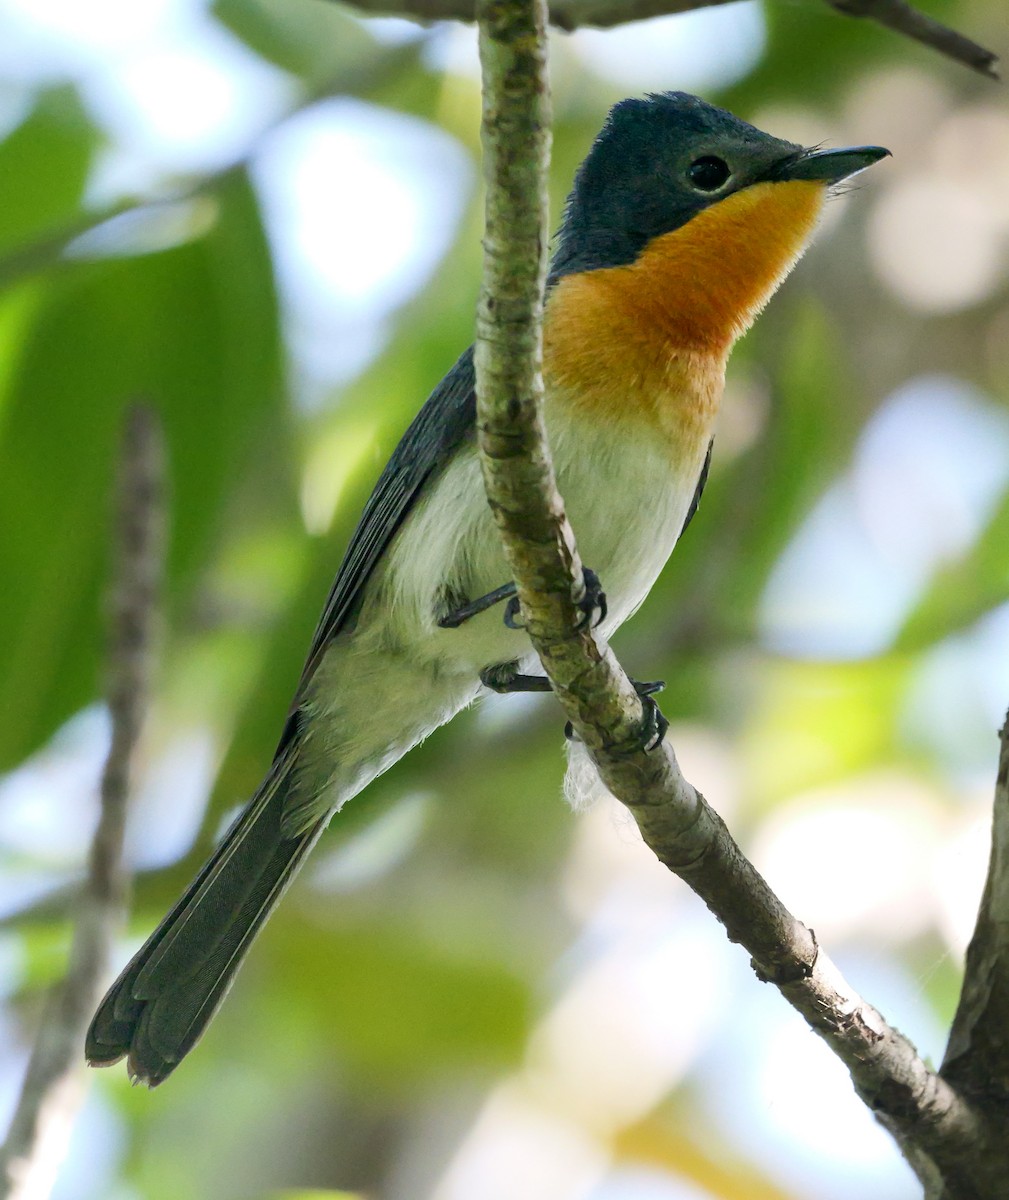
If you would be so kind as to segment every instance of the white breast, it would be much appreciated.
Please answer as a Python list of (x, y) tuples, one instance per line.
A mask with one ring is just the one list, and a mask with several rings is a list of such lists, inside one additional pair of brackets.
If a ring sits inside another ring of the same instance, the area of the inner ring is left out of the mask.
[[(506, 583), (510, 577), (486, 499), (475, 447), (460, 450), (405, 522), (369, 584), (358, 620), (331, 643), (312, 681), (304, 706), (312, 718), (302, 738), (298, 792), (291, 813), (297, 827), (338, 806), (476, 696), (482, 667), (518, 659), (524, 672), (541, 673), (525, 633), (505, 627), (501, 603), (455, 629), (438, 628), (437, 618), (444, 611), (446, 591), (472, 600)], [(608, 615), (600, 631), (607, 638), (643, 601), (676, 542), (690, 504), (706, 450), (708, 430), (699, 428), (690, 444), (677, 444), (679, 467), (672, 467), (669, 454), (656, 437), (572, 423), (563, 411), (546, 411), (558, 479), (584, 562), (598, 573), (608, 598)]]
[(651, 588), (676, 543), (694, 495), (708, 443), (708, 436), (698, 436), (694, 445), (680, 447), (679, 463), (674, 468), (668, 451), (649, 429), (623, 425), (618, 430), (581, 423), (575, 428), (562, 412), (551, 422), (550, 437), (559, 484), (584, 564), (597, 572), (607, 593), (609, 612), (601, 630), (606, 637), (634, 612)]
[[(608, 597), (608, 615), (600, 630), (606, 638), (639, 607), (672, 551), (686, 518), (707, 449), (708, 431), (697, 430), (694, 444), (679, 447), (679, 466), (672, 467), (669, 452), (650, 431), (623, 424), (619, 430), (569, 419), (567, 408), (547, 409), (547, 423), (558, 481), (584, 564), (597, 572)], [(393, 616), (398, 635), (415, 642), (417, 654), (453, 659), (463, 672), (528, 654), (528, 640), (503, 626), (501, 604), (455, 630), (438, 630), (436, 619), (445, 589), (471, 599), (498, 588), (510, 578), (487, 504), (475, 446), (458, 452), (428, 496), (417, 506), (391, 548), (381, 590), (383, 608)]]

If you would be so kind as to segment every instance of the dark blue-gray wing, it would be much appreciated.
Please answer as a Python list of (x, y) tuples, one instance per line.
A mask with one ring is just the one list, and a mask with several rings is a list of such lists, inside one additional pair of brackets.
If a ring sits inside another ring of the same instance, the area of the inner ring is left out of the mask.
[(698, 511), (702, 495), (708, 476), (712, 459), (714, 438), (709, 444), (692, 499), (682, 526), (679, 535), (681, 537)]
[(475, 378), (472, 347), (465, 351), (435, 389), (398, 444), (368, 500), (336, 576), (311, 645), (302, 677), (302, 684), (310, 677), (329, 642), (338, 634), (354, 610), (377, 563), (419, 497), (422, 487), (439, 473), (458, 446), (475, 435)]

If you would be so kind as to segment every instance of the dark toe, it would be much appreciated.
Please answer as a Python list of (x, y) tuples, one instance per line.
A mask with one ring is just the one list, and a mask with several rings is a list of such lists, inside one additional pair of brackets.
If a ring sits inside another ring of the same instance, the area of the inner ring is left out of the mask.
[(583, 595), (577, 606), (583, 615), (580, 625), (583, 629), (586, 625), (592, 628), (597, 627), (607, 617), (607, 598), (597, 574), (589, 568), (583, 568)]

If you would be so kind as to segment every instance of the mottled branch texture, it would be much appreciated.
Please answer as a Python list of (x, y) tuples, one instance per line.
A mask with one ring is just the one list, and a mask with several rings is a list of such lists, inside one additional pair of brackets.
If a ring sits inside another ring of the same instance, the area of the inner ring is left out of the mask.
[(483, 70), (486, 207), (485, 268), (478, 315), (477, 364), (478, 424), (486, 488), (519, 593), (523, 619), (560, 702), (610, 790), (630, 808), (650, 849), (704, 899), (732, 940), (746, 947), (759, 978), (771, 982), (846, 1064), (858, 1094), (895, 1137), (932, 1196), (955, 1200), (1004, 1197), (1008, 1161), (1003, 1148), (997, 1163), (981, 1152), (989, 1144), (979, 1112), (944, 1078), (927, 1067), (908, 1040), (850, 988), (807, 928), (790, 914), (738, 848), (721, 819), (683, 777), (668, 742), (649, 752), (641, 748), (644, 713), (632, 685), (609, 650), (578, 624), (581, 564), (556, 486), (541, 418), (541, 323), (546, 256), (547, 94), (543, 0), (482, 0), (478, 5)]
[(153, 410), (137, 404), (129, 411), (124, 438), (110, 597), (107, 690), (112, 736), (100, 786), (100, 815), (90, 848), (86, 878), (74, 904), (74, 924), (67, 975), (52, 993), (45, 1008), (6, 1142), (0, 1150), (0, 1196), (7, 1200), (42, 1200), (49, 1195), (64, 1155), (73, 1121), (83, 1095), (85, 1030), (106, 981), (112, 947), (123, 920), (128, 882), (121, 861), (131, 770), (146, 706), (163, 562), (164, 474), (161, 429)]
[[(992, 837), (989, 868), (975, 929), (966, 957), (964, 983), (940, 1073), (974, 1104), (984, 1123), (984, 1148), (1002, 1170), (1003, 1190), (1009, 1191), (1009, 1064), (1009, 712), (1000, 732), (1000, 753), (994, 799)], [(936, 1190), (937, 1198), (947, 1194)]]
[[(924, 14), (904, 0), (822, 0), (831, 7), (844, 15), (871, 19), (902, 35), (927, 45), (945, 56), (992, 78), (998, 78), (996, 55), (967, 37)], [(728, 3), (732, 0), (553, 0), (548, 6), (547, 21), (568, 32), (581, 27), (609, 28), (635, 21)], [(476, 0), (342, 0), (347, 4), (369, 15), (395, 15), (426, 21), (453, 19), (472, 22), (480, 6)]]

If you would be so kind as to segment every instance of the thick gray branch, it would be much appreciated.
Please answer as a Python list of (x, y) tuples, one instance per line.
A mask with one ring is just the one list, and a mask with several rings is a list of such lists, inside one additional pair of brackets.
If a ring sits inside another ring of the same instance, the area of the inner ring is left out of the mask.
[(849, 987), (806, 928), (788, 912), (737, 847), (720, 818), (680, 773), (672, 749), (665, 743), (651, 753), (639, 748), (643, 711), (632, 686), (607, 647), (578, 627), (577, 596), (581, 575), (577, 552), (556, 487), (539, 411), (542, 390), (540, 326), (545, 264), (546, 201), (543, 185), (547, 146), (543, 0), (482, 0), (478, 5), (484, 84), (484, 129), (487, 221), (485, 270), (478, 315), (477, 363), (479, 436), (487, 491), (519, 593), (524, 621), (554, 689), (610, 790), (632, 810), (645, 840), (661, 860), (694, 888), (726, 928), (729, 938), (747, 947), (759, 977), (773, 983), (847, 1065), (859, 1095), (893, 1133), (924, 1180), (942, 1178), (954, 1197), (996, 1197), (995, 1180), (974, 1160), (980, 1131), (975, 1114), (948, 1082), (927, 1068), (909, 1042)]
[[(986, 1146), (1009, 1148), (1009, 713), (1000, 734), (1000, 753), (995, 792), (989, 869), (974, 933), (966, 957), (964, 982), (941, 1072), (964, 1096), (975, 1101), (986, 1122)], [(1009, 1177), (1004, 1150), (993, 1163)]]
[[(925, 15), (903, 0), (823, 0), (831, 7), (845, 15), (870, 18), (898, 33), (928, 45), (944, 55), (992, 78), (997, 78), (998, 56), (965, 36)], [(549, 5), (549, 22), (567, 31), (582, 27), (607, 28), (639, 20), (723, 4), (732, 0), (553, 0)], [(478, 7), (476, 0), (342, 0), (347, 4), (370, 15), (397, 15), (427, 21), (450, 19), (473, 21)]]
[(19, 1100), (4, 1146), (0, 1150), (0, 1196), (7, 1198), (47, 1197), (60, 1165), (83, 1090), (85, 1029), (105, 983), (112, 944), (122, 922), (127, 884), (122, 864), (122, 848), (131, 768), (149, 690), (150, 663), (163, 558), (163, 454), (160, 428), (153, 410), (138, 405), (129, 412), (124, 444), (110, 605), (107, 694), (112, 726), (111, 746), (102, 776), (100, 816), (90, 849), (87, 875), (74, 907), (75, 920), (67, 975), (53, 992), (45, 1008)]

